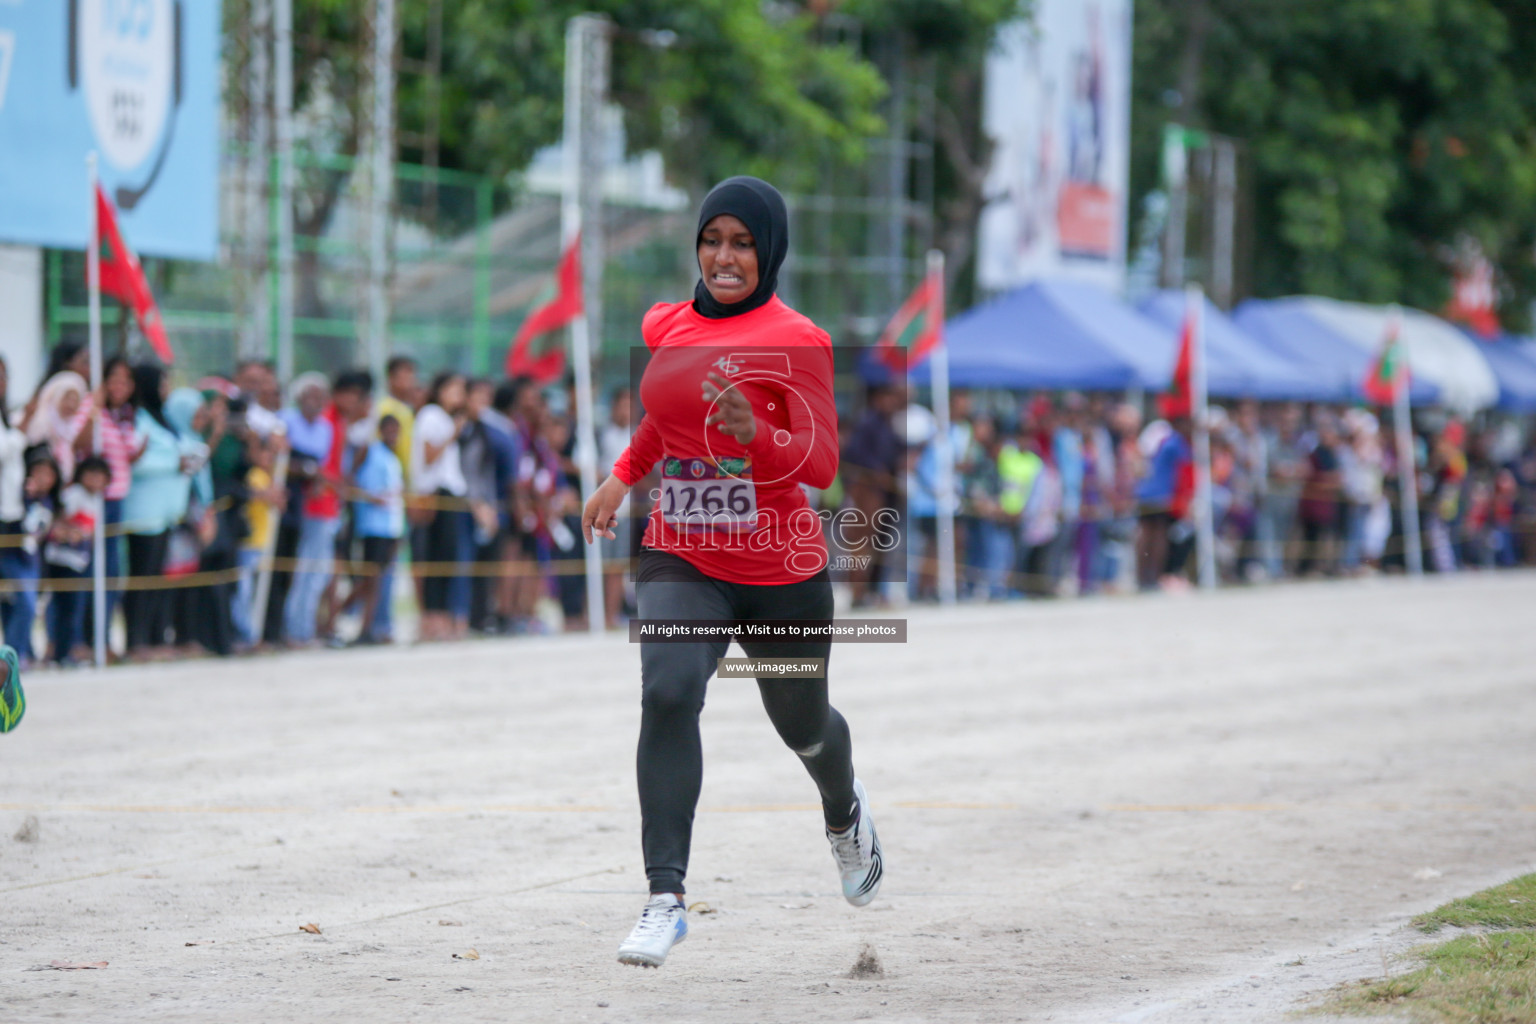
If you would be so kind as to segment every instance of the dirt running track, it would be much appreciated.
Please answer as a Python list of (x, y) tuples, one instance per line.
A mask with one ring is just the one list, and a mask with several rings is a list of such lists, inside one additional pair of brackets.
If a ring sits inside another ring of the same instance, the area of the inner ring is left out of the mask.
[[(28, 719), (0, 742), (0, 1021), (543, 1021), (580, 1022), (936, 1021), (1271, 1022), (1336, 981), (1372, 974), (1415, 939), (1401, 928), (1408, 915), (1536, 865), (1536, 575), (1447, 580), (1304, 585), (1190, 598), (1125, 599), (913, 612), (908, 646), (844, 645), (833, 652), (833, 700), (848, 716), (887, 854), (886, 887), (874, 906), (858, 911), (841, 902), (808, 779), (768, 726), (750, 682), (716, 681), (705, 714), (706, 779), (690, 877), (693, 933), (659, 973), (618, 966), (613, 953), (644, 902), (632, 760), (638, 715), (638, 653), (621, 639), (555, 638), (31, 676)], [(876, 951), (884, 977), (847, 977), (866, 942)], [(104, 970), (28, 971), (53, 961), (110, 963)], [(39, 818), (35, 843), (10, 838), (29, 814)]]

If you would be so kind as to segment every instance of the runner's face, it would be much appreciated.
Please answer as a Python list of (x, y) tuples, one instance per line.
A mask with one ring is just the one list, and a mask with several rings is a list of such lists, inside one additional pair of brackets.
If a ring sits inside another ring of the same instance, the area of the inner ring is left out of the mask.
[(734, 216), (723, 214), (712, 219), (705, 227), (699, 238), (698, 257), (704, 283), (716, 301), (728, 305), (743, 301), (752, 295), (758, 284), (758, 256), (753, 237), (744, 224)]

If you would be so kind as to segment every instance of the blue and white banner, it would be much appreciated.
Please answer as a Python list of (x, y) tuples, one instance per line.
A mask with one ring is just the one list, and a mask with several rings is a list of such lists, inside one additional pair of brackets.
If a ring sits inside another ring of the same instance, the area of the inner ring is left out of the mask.
[(0, 0), (0, 241), (81, 250), (87, 243), (92, 206), (87, 185), (86, 155), (95, 149), (103, 188), (119, 210), (124, 233), (139, 254), (209, 260), (218, 253), (219, 69), (219, 0)]

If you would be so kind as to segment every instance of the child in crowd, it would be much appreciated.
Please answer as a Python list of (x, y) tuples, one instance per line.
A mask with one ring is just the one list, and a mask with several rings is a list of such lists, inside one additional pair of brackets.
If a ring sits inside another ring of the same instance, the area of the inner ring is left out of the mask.
[(354, 535), (361, 540), (365, 565), (354, 599), (362, 604), (362, 627), (356, 642), (361, 644), (388, 643), (391, 639), (386, 631), (376, 631), (382, 579), (394, 563), (399, 543), (405, 528), (403, 470), (395, 452), (401, 432), (401, 423), (394, 415), (384, 415), (378, 423), (378, 438), (369, 445), (352, 475), (359, 499), (354, 504), (353, 517)]
[(80, 460), (76, 466), (74, 480), (61, 494), (59, 511), (52, 524), (43, 555), (49, 578), (60, 582), (53, 591), (47, 616), (51, 659), (62, 666), (75, 663), (75, 647), (82, 639), (84, 612), (92, 597), (88, 582), (91, 573), (95, 529), (104, 519), (103, 507), (104, 495), (111, 480), (111, 471), (105, 459), (93, 455)]
[(286, 485), (274, 483), (273, 474), (277, 443), (255, 443), (248, 446), (248, 455), (251, 465), (245, 476), (247, 533), (242, 540), (238, 556), (239, 577), (231, 617), (243, 645), (254, 646), (260, 642), (261, 625), (255, 622), (253, 605), (261, 562), (269, 547), (278, 519), (286, 508), (288, 493)]
[(0, 621), (3, 621), (5, 642), (15, 650), (19, 665), (29, 666), (34, 658), (31, 636), (37, 606), (42, 547), (48, 535), (58, 503), (59, 470), (46, 445), (37, 445), (26, 451), (23, 490), (23, 514), (16, 533), (5, 536), (6, 547), (0, 548), (0, 574), (11, 585), (0, 593)]

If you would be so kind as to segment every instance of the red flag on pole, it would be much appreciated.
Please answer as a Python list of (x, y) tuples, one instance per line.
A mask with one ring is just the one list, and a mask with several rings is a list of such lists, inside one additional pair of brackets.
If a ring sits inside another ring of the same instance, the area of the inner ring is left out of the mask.
[(1399, 340), (1400, 324), (1395, 315), (1388, 322), (1381, 350), (1362, 383), (1362, 390), (1367, 401), (1377, 405), (1390, 406), (1395, 402), (1398, 387), (1407, 385), (1406, 367), (1402, 365), (1403, 354)]
[(510, 347), (506, 362), (507, 373), (511, 376), (528, 376), (542, 383), (558, 379), (565, 370), (565, 349), (558, 339), (548, 338), (551, 333), (568, 324), (584, 312), (580, 258), (580, 236), (579, 232), (570, 242), (563, 253), (557, 269), (556, 280), (557, 291), (554, 297), (534, 310), (522, 324)]
[(169, 344), (163, 322), (139, 260), (123, 239), (112, 204), (98, 184), (96, 194), (97, 237), (103, 246), (100, 258), (99, 278), (101, 292), (115, 298), (132, 309), (139, 325), (160, 359), (168, 364), (174, 362), (174, 353)]
[(1164, 419), (1185, 418), (1193, 416), (1193, 349), (1195, 328), (1193, 310), (1186, 314), (1180, 336), (1180, 346), (1169, 391), (1160, 397), (1160, 410)]
[(904, 302), (888, 324), (875, 345), (877, 357), (895, 373), (905, 373), (928, 357), (941, 342), (943, 313), (943, 282), (938, 275), (930, 272)]

